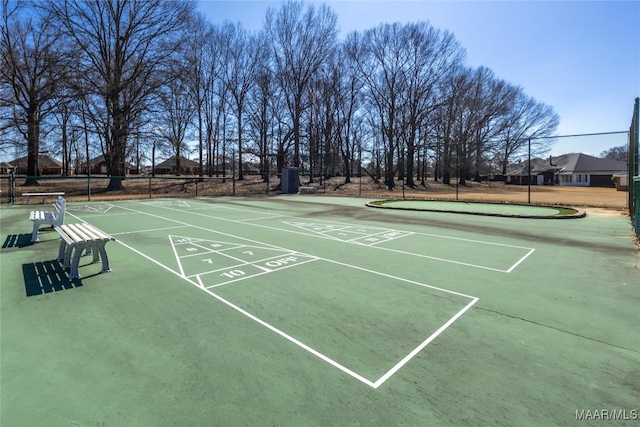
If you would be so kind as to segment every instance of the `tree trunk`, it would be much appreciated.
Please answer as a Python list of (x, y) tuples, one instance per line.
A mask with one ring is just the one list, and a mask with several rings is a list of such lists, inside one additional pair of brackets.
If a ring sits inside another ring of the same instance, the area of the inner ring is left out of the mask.
[(39, 130), (38, 113), (36, 108), (31, 108), (29, 111), (28, 126), (28, 133), (27, 137), (28, 143), (27, 168), (27, 178), (25, 181), (24, 186), (39, 186), (39, 184), (36, 177), (40, 176), (38, 164), (39, 146)]

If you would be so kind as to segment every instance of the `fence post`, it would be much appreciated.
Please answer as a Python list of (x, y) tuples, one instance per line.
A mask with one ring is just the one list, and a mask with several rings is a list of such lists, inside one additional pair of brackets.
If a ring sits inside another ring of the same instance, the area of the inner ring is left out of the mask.
[(15, 204), (15, 169), (11, 168), (10, 170), (9, 168), (9, 203), (11, 204)]
[(628, 204), (629, 212), (632, 218), (637, 210), (635, 208), (638, 198), (637, 190), (634, 184), (635, 177), (637, 177), (639, 173), (638, 166), (640, 158), (639, 159), (640, 145), (639, 136), (640, 126), (640, 98), (635, 98), (634, 107), (628, 138), (629, 139), (628, 160)]
[(235, 196), (236, 192), (235, 170), (235, 150), (232, 150), (232, 195)]

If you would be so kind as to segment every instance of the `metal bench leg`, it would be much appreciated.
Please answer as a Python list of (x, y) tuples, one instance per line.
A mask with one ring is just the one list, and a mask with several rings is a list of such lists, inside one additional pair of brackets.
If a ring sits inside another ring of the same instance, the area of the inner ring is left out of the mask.
[(59, 246), (59, 250), (57, 260), (65, 260), (65, 256), (67, 245), (63, 238), (62, 238)]
[(107, 242), (98, 242), (97, 245), (97, 251), (94, 252), (99, 252), (100, 258), (102, 262), (102, 266), (101, 273), (105, 273), (111, 271), (109, 267), (109, 262), (105, 246)]
[(71, 263), (71, 260), (74, 248), (75, 245), (66, 245), (64, 251), (63, 266), (65, 269), (70, 267)]
[(69, 276), (70, 279), (80, 278), (78, 270), (79, 266), (79, 262), (84, 246), (83, 244), (77, 244), (72, 247), (73, 251), (73, 255), (71, 256), (71, 260)]
[(40, 221), (36, 220), (34, 220), (32, 235), (31, 242), (35, 243), (36, 242), (38, 241), (38, 230), (41, 224), (42, 224)]

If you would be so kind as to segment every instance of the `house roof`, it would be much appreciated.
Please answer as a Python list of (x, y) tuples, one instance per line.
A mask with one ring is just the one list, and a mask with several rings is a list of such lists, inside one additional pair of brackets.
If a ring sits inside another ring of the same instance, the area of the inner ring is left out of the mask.
[(583, 172), (605, 172), (610, 173), (623, 172), (628, 169), (626, 162), (619, 161), (605, 158), (598, 158), (580, 153), (567, 154), (567, 161), (563, 171), (563, 173)]
[[(104, 155), (100, 155), (90, 160), (90, 165), (91, 163), (92, 167), (99, 164), (103, 162), (105, 162)], [(135, 166), (125, 161), (125, 166), (130, 169), (135, 169)], [(85, 167), (87, 166), (87, 162), (83, 162), (80, 166), (81, 167)]]
[[(610, 159), (593, 157), (582, 153), (571, 153), (555, 157), (549, 157), (549, 159), (531, 159), (531, 175), (537, 175), (546, 172), (552, 172), (560, 174), (588, 173), (593, 174), (607, 174), (622, 173), (628, 170), (626, 162), (618, 161)], [(514, 165), (507, 175), (516, 176), (528, 175), (528, 161)]]
[[(38, 168), (62, 168), (62, 163), (57, 160), (50, 157), (46, 155), (38, 155)], [(28, 156), (24, 156), (24, 157), (19, 158), (7, 163), (9, 163), (16, 167), (20, 167), (27, 168), (27, 160)]]
[[(176, 156), (172, 156), (172, 157), (159, 164), (156, 165), (156, 168), (168, 168), (175, 167), (176, 163)], [(199, 167), (199, 163), (188, 159), (180, 155), (180, 167)]]

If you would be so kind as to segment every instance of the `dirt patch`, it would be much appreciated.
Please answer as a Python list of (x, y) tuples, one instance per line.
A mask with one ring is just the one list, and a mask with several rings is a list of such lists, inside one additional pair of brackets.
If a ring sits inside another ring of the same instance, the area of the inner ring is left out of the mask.
[(494, 182), (477, 183), (473, 182), (465, 186), (445, 185), (439, 182), (430, 181), (424, 186), (420, 185), (413, 189), (405, 187), (404, 192), (400, 182), (396, 189), (390, 191), (381, 185), (364, 181), (361, 187), (356, 177), (355, 182), (344, 185), (334, 183), (335, 179), (326, 184), (324, 192), (329, 195), (361, 195), (366, 197), (381, 198), (404, 198), (412, 198), (442, 200), (464, 200), (468, 201), (501, 202), (543, 205), (562, 205), (576, 207), (595, 207), (610, 210), (624, 211), (627, 206), (628, 193), (617, 191), (613, 188), (553, 186), (524, 186), (510, 185)]
[[(628, 193), (611, 188), (552, 186), (526, 186), (508, 185), (498, 182), (470, 182), (467, 186), (446, 185), (431, 180), (414, 188), (402, 187), (402, 182), (398, 181), (395, 190), (388, 190), (383, 184), (373, 182), (369, 177), (354, 178), (346, 185), (344, 177), (336, 177), (321, 182), (309, 182), (308, 177), (302, 177), (301, 185), (316, 187), (316, 195), (360, 197), (374, 199), (396, 198), (446, 200), (456, 200), (517, 203), (543, 205), (559, 205), (582, 208), (598, 208), (604, 211), (613, 211), (624, 212), (627, 207)], [(248, 195), (265, 195), (278, 193), (279, 178), (272, 177), (268, 185), (258, 176), (248, 176), (244, 181), (216, 178), (207, 178), (200, 180), (196, 177), (133, 177), (124, 181), (124, 190), (116, 192), (105, 192), (109, 177), (93, 177), (89, 186), (86, 177), (64, 178), (45, 177), (36, 188), (21, 186), (18, 179), (16, 190), (17, 195), (16, 203), (26, 203), (20, 195), (24, 192), (43, 192), (64, 191), (67, 198), (71, 201), (86, 201), (91, 190), (91, 201), (143, 198)], [(0, 182), (2, 193), (2, 201), (6, 203), (8, 199), (8, 180), (4, 179)]]

